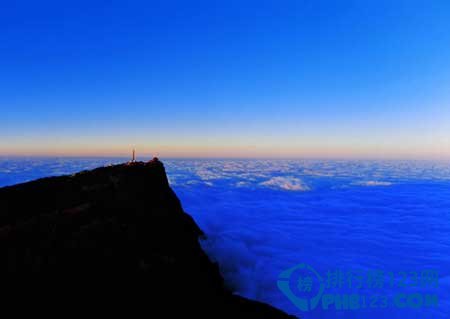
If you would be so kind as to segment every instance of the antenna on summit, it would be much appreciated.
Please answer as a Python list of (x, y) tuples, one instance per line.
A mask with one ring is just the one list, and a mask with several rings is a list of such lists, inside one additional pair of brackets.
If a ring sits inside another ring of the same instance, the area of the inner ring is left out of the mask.
[(136, 162), (136, 158), (135, 155), (136, 155), (135, 152), (136, 154), (135, 149), (133, 149), (132, 152), (132, 161), (130, 162), (134, 162), (132, 163)]

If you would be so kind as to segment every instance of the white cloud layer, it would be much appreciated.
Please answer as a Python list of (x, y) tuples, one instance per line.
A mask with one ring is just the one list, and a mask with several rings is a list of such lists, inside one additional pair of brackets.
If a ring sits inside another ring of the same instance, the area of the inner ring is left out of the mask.
[(297, 178), (290, 176), (285, 177), (281, 177), (277, 176), (279, 177), (273, 177), (270, 179), (264, 182), (260, 183), (260, 185), (267, 186), (273, 188), (277, 188), (285, 190), (296, 191), (307, 191), (311, 189), (306, 185), (298, 178)]
[(389, 186), (393, 184), (392, 182), (378, 181), (361, 181), (363, 182), (359, 182), (353, 183), (356, 185), (372, 187), (377, 186)]

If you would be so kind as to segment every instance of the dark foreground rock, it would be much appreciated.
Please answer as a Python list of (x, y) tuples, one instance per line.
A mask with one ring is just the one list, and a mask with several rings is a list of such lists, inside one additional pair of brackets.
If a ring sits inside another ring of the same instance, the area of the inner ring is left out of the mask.
[(2, 300), (2, 306), (12, 305), (11, 301), (19, 302), (21, 308), (30, 308), (36, 313), (56, 314), (62, 309), (61, 316), (75, 312), (87, 315), (98, 314), (106, 315), (119, 314), (135, 317), (139, 314), (151, 318), (175, 318), (179, 317), (210, 318), (292, 318), (284, 313), (266, 304), (253, 301), (232, 294), (225, 287), (217, 265), (211, 262), (201, 248), (198, 241), (202, 232), (190, 216), (183, 212), (180, 202), (169, 186), (162, 162), (153, 161), (148, 163), (133, 163), (100, 168), (70, 176), (47, 178), (0, 189), (0, 284), (5, 295)]

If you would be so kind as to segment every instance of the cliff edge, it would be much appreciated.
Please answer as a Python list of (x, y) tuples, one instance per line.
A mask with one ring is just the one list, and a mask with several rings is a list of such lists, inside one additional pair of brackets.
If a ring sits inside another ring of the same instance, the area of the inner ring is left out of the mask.
[(79, 311), (95, 311), (114, 313), (125, 310), (128, 314), (144, 312), (155, 318), (195, 317), (200, 318), (294, 318), (268, 305), (234, 295), (225, 288), (218, 266), (210, 261), (199, 244), (199, 237), (204, 235), (192, 218), (184, 212), (179, 200), (169, 185), (163, 164), (156, 159), (147, 163), (140, 162), (104, 167), (68, 176), (46, 178), (0, 189), (0, 279), (8, 295), (8, 300), (21, 301), (25, 306), (31, 302), (39, 305), (38, 309), (46, 311), (56, 306)]

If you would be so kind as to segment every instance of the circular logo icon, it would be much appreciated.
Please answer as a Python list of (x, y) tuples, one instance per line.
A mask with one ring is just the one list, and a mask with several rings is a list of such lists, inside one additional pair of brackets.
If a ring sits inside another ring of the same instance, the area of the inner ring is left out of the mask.
[(283, 292), (293, 304), (303, 311), (309, 311), (315, 309), (320, 301), (322, 295), (324, 291), (324, 283), (322, 277), (309, 265), (302, 263), (280, 273), (277, 283), (278, 288)]

